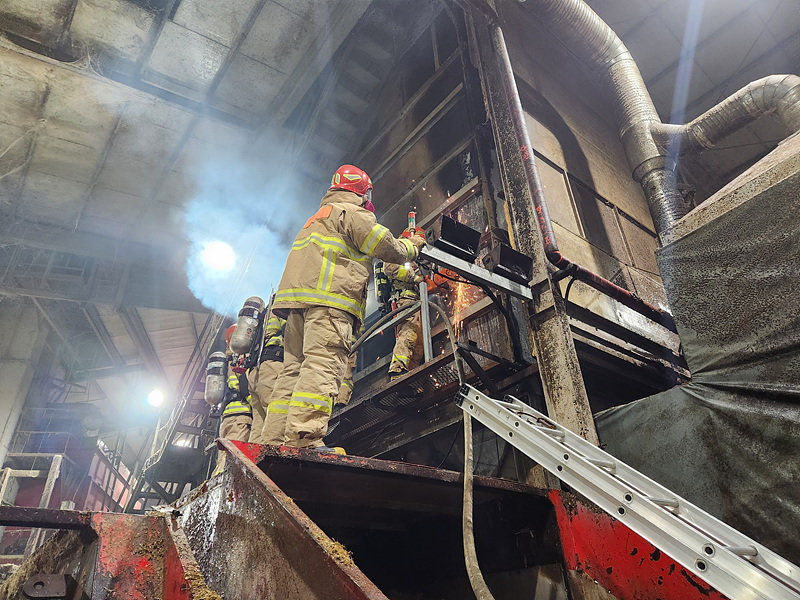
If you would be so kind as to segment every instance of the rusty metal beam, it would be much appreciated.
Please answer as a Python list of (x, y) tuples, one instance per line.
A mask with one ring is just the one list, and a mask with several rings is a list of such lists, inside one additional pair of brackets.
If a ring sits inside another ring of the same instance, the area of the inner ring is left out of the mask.
[[(211, 587), (227, 598), (264, 598), (264, 590), (274, 590), (274, 597), (319, 600), (346, 598), (357, 600), (387, 600), (385, 596), (355, 564), (343, 546), (328, 537), (275, 482), (254, 465), (238, 446), (221, 438), (218, 443), (227, 454), (225, 470), (221, 478), (209, 480), (202, 495), (193, 495), (177, 506), (181, 514), (177, 521), (185, 531), (199, 566)], [(218, 568), (228, 562), (231, 556), (239, 556), (248, 562), (250, 574), (244, 578), (234, 568)], [(211, 509), (215, 510), (217, 526), (210, 529), (207, 525)]]
[(60, 529), (80, 529), (91, 525), (91, 513), (78, 511), (43, 508), (38, 508), (11, 506), (0, 506), (0, 526), (34, 527)]

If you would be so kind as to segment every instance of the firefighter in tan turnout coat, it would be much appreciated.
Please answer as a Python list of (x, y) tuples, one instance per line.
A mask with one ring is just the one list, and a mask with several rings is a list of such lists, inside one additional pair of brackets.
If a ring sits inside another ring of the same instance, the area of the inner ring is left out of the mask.
[(419, 236), (397, 240), (386, 227), (377, 224), (371, 199), (372, 184), (364, 170), (345, 164), (335, 172), (328, 193), (322, 198), (320, 209), (306, 223), (293, 243), (273, 305), (273, 312), (286, 319), (283, 368), (277, 380), (267, 412), (264, 431), (279, 431), (283, 422), (283, 438), (263, 439), (265, 444), (283, 444), (298, 447), (322, 447), (328, 421), (344, 375), (354, 329), (359, 327), (364, 317), (367, 285), (371, 270), (372, 257), (388, 262), (401, 264), (415, 260), (425, 240)]
[[(225, 397), (225, 404), (222, 412), (219, 436), (226, 439), (247, 442), (250, 436), (253, 419), (251, 400), (245, 375), (237, 372), (232, 367), (228, 369), (227, 379), (227, 391)], [(226, 453), (220, 449), (215, 469), (211, 475), (216, 475), (222, 472), (225, 463)], [(227, 329), (225, 334), (226, 348), (226, 356), (231, 357), (230, 338), (236, 326), (232, 326)]]
[[(419, 312), (415, 312), (414, 315), (402, 321), (396, 328), (396, 340), (389, 369), (390, 378), (394, 379), (406, 373), (411, 367), (411, 362), (418, 363), (420, 351), (419, 336), (421, 329), (421, 317)], [(409, 262), (401, 265), (388, 263), (384, 263), (384, 271), (387, 277), (392, 283), (392, 296), (398, 309), (418, 301), (420, 296), (418, 285), (424, 278), (417, 269), (417, 264)]]

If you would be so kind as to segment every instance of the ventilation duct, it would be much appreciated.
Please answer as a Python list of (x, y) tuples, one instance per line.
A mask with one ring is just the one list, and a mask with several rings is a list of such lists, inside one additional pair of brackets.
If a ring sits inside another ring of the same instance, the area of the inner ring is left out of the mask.
[[(620, 137), (635, 179), (642, 187), (658, 234), (665, 232), (687, 213), (688, 209), (676, 187), (675, 164), (680, 152), (711, 148), (723, 138), (764, 114), (777, 111), (790, 133), (800, 130), (800, 77), (793, 75), (773, 75), (747, 85), (690, 123), (681, 125), (662, 124), (633, 57), (615, 32), (582, 0), (519, 0), (547, 22), (551, 29), (573, 52), (603, 72), (602, 81), (613, 99)], [(668, 156), (668, 146), (673, 154)]]

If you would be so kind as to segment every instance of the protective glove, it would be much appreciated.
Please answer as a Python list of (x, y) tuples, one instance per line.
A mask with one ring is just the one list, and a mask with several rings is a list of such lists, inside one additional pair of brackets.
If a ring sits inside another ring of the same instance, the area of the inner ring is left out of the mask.
[(418, 235), (414, 235), (409, 239), (414, 246), (416, 250), (416, 254), (414, 258), (419, 255), (420, 249), (424, 246), (426, 242), (424, 237)]

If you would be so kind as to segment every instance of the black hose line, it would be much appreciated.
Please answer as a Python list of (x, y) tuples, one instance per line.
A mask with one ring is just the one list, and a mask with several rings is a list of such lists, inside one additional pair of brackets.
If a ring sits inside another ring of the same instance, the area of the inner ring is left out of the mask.
[(398, 322), (408, 317), (416, 311), (420, 306), (422, 302), (418, 301), (413, 304), (396, 308), (382, 317), (363, 334), (361, 335), (353, 345), (349, 353), (350, 355), (354, 354), (357, 350), (372, 334), (372, 333), (391, 320), (396, 315), (404, 311), (408, 311), (408, 314), (398, 319)]

